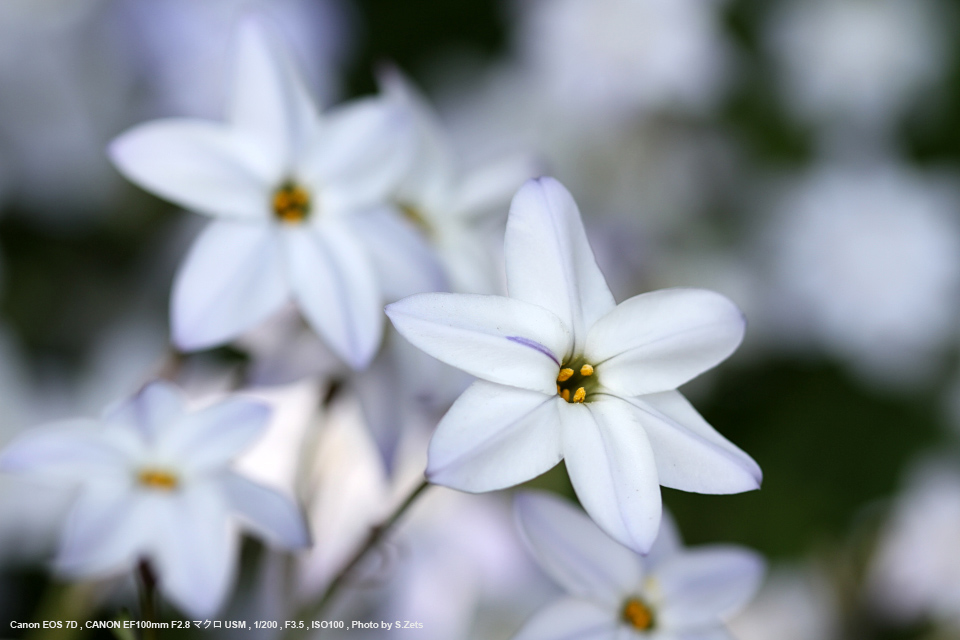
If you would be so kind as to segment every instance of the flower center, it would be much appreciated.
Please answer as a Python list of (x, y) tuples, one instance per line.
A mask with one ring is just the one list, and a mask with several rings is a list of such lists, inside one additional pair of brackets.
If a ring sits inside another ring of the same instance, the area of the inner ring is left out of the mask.
[(579, 359), (569, 363), (564, 363), (560, 368), (557, 379), (557, 394), (569, 403), (582, 403), (587, 401), (588, 395), (594, 391), (598, 385), (593, 366)]
[(632, 597), (626, 601), (621, 613), (623, 621), (630, 625), (636, 630), (643, 631), (651, 629), (654, 624), (654, 619), (653, 612), (647, 604), (637, 597)]
[(428, 236), (433, 235), (434, 231), (432, 227), (424, 215), (421, 208), (412, 204), (400, 201), (397, 205), (403, 216), (413, 223), (418, 229)]
[(308, 217), (311, 209), (311, 200), (309, 192), (302, 186), (288, 179), (274, 192), (272, 203), (274, 214), (281, 222), (289, 224), (298, 224)]
[(165, 470), (153, 468), (147, 468), (140, 471), (137, 475), (138, 482), (143, 486), (152, 489), (167, 491), (172, 491), (178, 488), (179, 482), (178, 477), (174, 474)]

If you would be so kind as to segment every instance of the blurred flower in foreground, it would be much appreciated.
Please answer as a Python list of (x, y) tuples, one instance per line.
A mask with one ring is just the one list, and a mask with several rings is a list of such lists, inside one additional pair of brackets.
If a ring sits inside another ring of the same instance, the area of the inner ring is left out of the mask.
[(945, 341), (954, 336), (960, 289), (960, 227), (954, 195), (930, 179), (892, 164), (860, 166), (824, 165), (803, 178), (782, 199), (772, 226), (769, 251), (773, 266), (776, 322), (790, 334), (818, 341), (837, 354), (850, 358), (860, 371), (871, 377), (908, 383), (927, 371)]
[(713, 0), (542, 0), (522, 3), (520, 42), (522, 53), (530, 64), (531, 77), (544, 84), (547, 95), (577, 115), (600, 118), (630, 114), (638, 110), (651, 110), (681, 107), (697, 109), (711, 106), (724, 82), (729, 60), (719, 17), (720, 1)]
[(735, 493), (759, 488), (762, 474), (756, 462), (715, 431), (675, 389), (730, 356), (742, 339), (745, 321), (736, 306), (719, 294), (695, 289), (664, 290), (636, 296), (617, 306), (590, 249), (576, 204), (562, 185), (549, 177), (527, 182), (514, 199), (508, 219), (505, 246), (507, 282), (512, 297), (436, 293), (414, 296), (388, 306), (387, 313), (402, 336), (434, 357), (480, 378), (464, 392), (441, 421), (430, 444), (427, 474), (431, 482), (470, 492), (490, 491), (516, 485), (543, 473), (563, 459), (578, 496), (588, 513), (616, 540), (639, 551), (648, 551), (659, 529), (661, 506), (659, 485), (702, 493)]
[(422, 265), (428, 253), (419, 237), (382, 206), (406, 169), (410, 145), (404, 142), (411, 129), (400, 112), (382, 100), (367, 98), (320, 118), (292, 64), (260, 24), (250, 18), (239, 29), (238, 58), (228, 125), (200, 120), (165, 120), (144, 124), (119, 137), (110, 148), (113, 159), (123, 173), (138, 184), (191, 209), (217, 218), (195, 243), (175, 280), (171, 312), (173, 339), (183, 349), (194, 350), (226, 342), (280, 310), (292, 296), (313, 328), (341, 358), (354, 368), (366, 367), (379, 345), (383, 329), (381, 287), (388, 290), (397, 273), (378, 273), (365, 243), (378, 233), (391, 241), (376, 244), (402, 254), (407, 264)]
[(654, 637), (659, 640), (730, 639), (722, 624), (750, 601), (760, 584), (764, 570), (764, 560), (757, 554), (744, 548), (715, 545), (685, 551), (669, 517), (664, 517), (656, 542), (646, 557), (642, 557), (609, 538), (578, 510), (564, 500), (546, 493), (521, 493), (515, 501), (518, 522), (530, 549), (543, 569), (568, 592), (569, 596), (545, 608), (526, 624), (515, 640), (558, 640), (575, 637), (608, 640), (630, 637)]
[(945, 70), (945, 40), (937, 5), (927, 0), (812, 0), (782, 3), (782, 9), (774, 15), (769, 34), (770, 46), (781, 63), (786, 105), (803, 119), (870, 128), (887, 126), (928, 92)]
[(217, 611), (229, 592), (237, 553), (236, 516), (273, 543), (290, 548), (304, 547), (309, 539), (302, 515), (291, 500), (230, 470), (229, 463), (260, 436), (269, 417), (266, 405), (233, 398), (196, 412), (188, 412), (178, 388), (158, 381), (107, 413), (101, 420), (77, 420), (54, 424), (24, 433), (0, 454), (0, 470), (34, 475), (53, 484), (79, 486), (79, 492), (66, 522), (55, 567), (61, 573), (74, 578), (97, 578), (130, 571), (142, 560), (148, 561), (159, 577), (160, 590), (179, 608), (188, 615), (209, 616)]

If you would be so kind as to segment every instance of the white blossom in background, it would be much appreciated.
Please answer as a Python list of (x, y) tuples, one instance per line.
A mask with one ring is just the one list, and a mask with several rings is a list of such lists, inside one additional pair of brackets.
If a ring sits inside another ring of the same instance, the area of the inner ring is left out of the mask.
[[(351, 367), (361, 370), (373, 358), (382, 337), (384, 291), (405, 289), (406, 284), (394, 282), (412, 272), (377, 271), (379, 253), (385, 246), (407, 265), (422, 265), (427, 273), (433, 269), (428, 248), (385, 204), (408, 165), (412, 129), (404, 114), (383, 99), (371, 98), (351, 103), (320, 116), (290, 61), (260, 21), (245, 19), (238, 32), (236, 68), (227, 124), (191, 119), (161, 120), (138, 126), (114, 141), (109, 151), (117, 167), (133, 182), (185, 207), (216, 218), (195, 242), (175, 280), (171, 306), (172, 338), (180, 349), (196, 350), (228, 342), (282, 309), (291, 298), (328, 346)], [(375, 242), (383, 236), (391, 242)]]
[(837, 121), (838, 125), (884, 129), (909, 107), (924, 99), (945, 71), (947, 34), (938, 4), (927, 0), (808, 0), (801, 2), (783, 2), (769, 24), (768, 44), (779, 65), (785, 104), (797, 117), (816, 122)]
[(147, 560), (158, 576), (160, 590), (181, 610), (191, 616), (211, 616), (221, 607), (231, 588), (238, 550), (237, 524), (239, 520), (275, 545), (296, 549), (308, 545), (308, 534), (301, 512), (290, 499), (231, 470), (230, 462), (261, 436), (270, 412), (264, 404), (235, 397), (195, 412), (188, 411), (177, 387), (158, 381), (112, 409), (100, 420), (72, 420), (27, 431), (0, 453), (0, 470), (36, 477), (57, 486), (74, 486), (78, 491), (65, 524), (54, 568), (62, 575), (74, 579), (110, 577), (133, 571), (141, 560)]
[(813, 343), (850, 361), (861, 373), (876, 380), (908, 383), (922, 376), (938, 358), (941, 347), (955, 336), (960, 286), (960, 215), (953, 192), (931, 178), (893, 164), (857, 165), (826, 164), (799, 178), (776, 205), (770, 225), (768, 252), (772, 277), (770, 311), (781, 331), (778, 338), (789, 337), (803, 345)]
[(717, 293), (693, 289), (662, 290), (637, 296), (617, 306), (593, 257), (575, 201), (562, 185), (549, 177), (526, 183), (514, 198), (507, 224), (505, 248), (508, 297), (437, 293), (417, 295), (387, 306), (387, 313), (399, 333), (430, 355), (480, 378), (457, 400), (438, 426), (430, 445), (427, 475), (431, 482), (470, 492), (494, 491), (527, 481), (563, 461), (583, 507), (610, 536), (642, 553), (649, 549), (659, 529), (661, 506), (659, 485), (702, 493), (735, 493), (759, 488), (762, 472), (750, 457), (715, 431), (675, 389), (728, 357), (741, 342), (745, 322), (737, 307)]
[(765, 568), (764, 560), (756, 553), (747, 549), (728, 545), (714, 545), (685, 550), (670, 517), (664, 517), (657, 539), (647, 556), (641, 556), (608, 537), (580, 511), (566, 501), (551, 493), (520, 493), (515, 500), (517, 520), (529, 549), (545, 572), (565, 589), (567, 596), (544, 608), (530, 619), (514, 640), (560, 640), (570, 638), (589, 638), (607, 640), (648, 637), (660, 640), (731, 639), (723, 624), (747, 604), (760, 586)]
[(575, 115), (600, 118), (676, 108), (700, 110), (714, 105), (725, 82), (730, 60), (720, 18), (723, 3), (718, 0), (538, 0), (517, 4), (520, 15), (519, 44), (521, 56), (530, 68), (530, 79), (538, 83), (550, 98)]
[(876, 614), (886, 620), (909, 624), (931, 619), (945, 624), (956, 632), (960, 631), (960, 541), (960, 473), (955, 459), (947, 458), (928, 461), (915, 468), (900, 495), (896, 497), (891, 515), (881, 534), (868, 576), (868, 591)]

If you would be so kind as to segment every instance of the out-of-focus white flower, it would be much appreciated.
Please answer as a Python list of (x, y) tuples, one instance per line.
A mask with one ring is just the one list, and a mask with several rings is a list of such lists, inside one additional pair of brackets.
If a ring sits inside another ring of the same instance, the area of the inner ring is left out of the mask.
[(564, 638), (594, 638), (598, 640), (649, 637), (659, 640), (730, 639), (722, 624), (748, 603), (760, 585), (766, 563), (757, 553), (742, 548), (716, 545), (683, 551), (680, 539), (669, 517), (665, 517), (655, 544), (644, 558), (609, 538), (578, 510), (564, 500), (547, 493), (522, 493), (515, 500), (518, 523), (531, 551), (541, 566), (569, 595), (542, 610), (529, 621), (515, 638), (519, 640), (560, 640)]
[(439, 425), (430, 445), (427, 475), (432, 482), (471, 492), (493, 491), (518, 484), (541, 474), (564, 458), (572, 483), (587, 511), (610, 536), (642, 553), (649, 549), (659, 529), (661, 506), (659, 485), (703, 493), (734, 493), (759, 488), (762, 474), (755, 461), (715, 431), (675, 389), (730, 356), (742, 339), (745, 321), (736, 306), (717, 293), (692, 289), (664, 290), (636, 296), (617, 306), (590, 249), (575, 201), (561, 184), (548, 177), (528, 182), (514, 198), (507, 225), (505, 248), (509, 297), (435, 293), (414, 296), (388, 306), (387, 312), (399, 333), (432, 356), (480, 378), (454, 404)]
[(960, 631), (960, 546), (957, 542), (960, 538), (960, 473), (955, 460), (938, 460), (927, 463), (915, 470), (905, 489), (897, 499), (890, 519), (881, 536), (868, 580), (869, 590), (878, 615), (900, 622), (914, 622), (928, 617), (950, 625)]
[(733, 636), (739, 640), (834, 640), (840, 637), (838, 604), (831, 586), (826, 579), (811, 568), (780, 567), (773, 570), (756, 597), (743, 611), (730, 620), (729, 627)]
[(179, 608), (190, 615), (208, 616), (215, 613), (229, 593), (237, 550), (236, 516), (274, 544), (294, 548), (307, 545), (308, 533), (298, 508), (286, 497), (251, 481), (228, 468), (231, 461), (261, 435), (270, 410), (260, 403), (234, 398), (196, 412), (188, 412), (178, 388), (158, 381), (108, 412), (101, 420), (74, 420), (26, 432), (0, 454), (0, 470), (33, 475), (59, 485), (73, 485), (80, 488), (65, 525), (55, 565), (58, 571), (73, 578), (102, 577), (132, 570), (142, 558), (148, 560), (158, 574), (161, 591)]
[(802, 2), (784, 2), (770, 24), (769, 43), (781, 65), (785, 104), (800, 117), (816, 121), (840, 119), (846, 128), (852, 125), (872, 127), (887, 125), (920, 97), (926, 95), (945, 70), (945, 35), (937, 5), (926, 0), (811, 0)]
[(781, 199), (771, 228), (770, 249), (774, 279), (772, 311), (787, 334), (820, 342), (834, 352), (849, 358), (865, 374), (896, 382), (913, 380), (924, 370), (945, 340), (954, 335), (960, 290), (960, 229), (954, 195), (928, 178), (894, 165), (825, 165), (804, 177)]
[(119, 137), (111, 146), (111, 156), (124, 174), (139, 185), (188, 208), (217, 218), (195, 243), (175, 280), (171, 312), (173, 339), (182, 348), (192, 350), (227, 342), (276, 312), (292, 297), (310, 324), (342, 359), (355, 368), (363, 368), (375, 354), (382, 334), (382, 290), (404, 287), (391, 281), (404, 275), (377, 271), (367, 243), (379, 235), (390, 239), (375, 246), (401, 254), (408, 264), (422, 265), (429, 253), (420, 238), (383, 205), (407, 167), (410, 146), (405, 140), (412, 129), (400, 111), (379, 98), (358, 101), (320, 118), (292, 64), (257, 21), (248, 18), (239, 29), (237, 64), (227, 125), (199, 120), (165, 120), (144, 124)]
[(438, 254), (445, 268), (452, 290), (467, 293), (492, 293), (500, 291), (501, 272), (493, 262), (498, 240), (495, 231), (501, 229), (507, 204), (520, 185), (535, 173), (533, 163), (525, 156), (509, 155), (467, 172), (460, 171), (457, 157), (437, 115), (422, 95), (397, 71), (390, 70), (381, 77), (385, 93), (410, 112), (418, 133), (418, 147), (414, 163), (402, 183), (396, 197), (397, 204), (403, 212), (425, 235)]
[(592, 118), (616, 116), (645, 110), (681, 107), (700, 109), (712, 105), (723, 85), (729, 61), (719, 17), (721, 2), (713, 0), (542, 0), (535, 2), (518, 3), (522, 9), (520, 37), (521, 48), (531, 67), (531, 78), (543, 83), (550, 98), (576, 114)]

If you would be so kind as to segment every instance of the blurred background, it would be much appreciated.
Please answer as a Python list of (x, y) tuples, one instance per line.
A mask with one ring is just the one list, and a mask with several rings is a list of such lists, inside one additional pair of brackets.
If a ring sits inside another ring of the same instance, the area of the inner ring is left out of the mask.
[[(731, 625), (740, 640), (943, 639), (960, 637), (960, 117), (960, 3), (945, 0), (265, 0), (1, 0), (0, 25), (0, 445), (22, 429), (58, 417), (93, 414), (143, 381), (164, 357), (168, 300), (173, 273), (203, 221), (124, 183), (104, 154), (106, 143), (133, 124), (162, 116), (222, 117), (232, 28), (243, 11), (262, 11), (284, 35), (322, 105), (377, 91), (377, 66), (391, 62), (409, 75), (434, 104), (465, 167), (505, 153), (528, 153), (570, 189), (580, 205), (594, 250), (618, 300), (655, 288), (682, 285), (716, 289), (737, 302), (749, 320), (746, 342), (730, 361), (682, 389), (714, 427), (758, 460), (766, 475), (761, 492), (724, 497), (663, 492), (688, 544), (735, 542), (760, 550), (770, 560), (770, 575), (756, 602)], [(544, 579), (524, 564), (505, 500), (443, 494), (410, 527), (406, 556), (362, 606), (439, 617), (419, 638), (506, 638), (549, 596), (549, 586), (519, 590)], [(42, 567), (56, 533), (46, 535), (67, 497), (53, 495), (42, 510), (9, 477), (0, 480), (0, 637), (21, 637), (5, 621), (42, 619), (67, 587), (51, 581)], [(257, 591), (242, 581), (270, 558), (248, 541), (235, 611)], [(204, 355), (198, 367), (220, 367), (250, 357), (239, 346)], [(562, 466), (530, 484), (572, 495)]]

